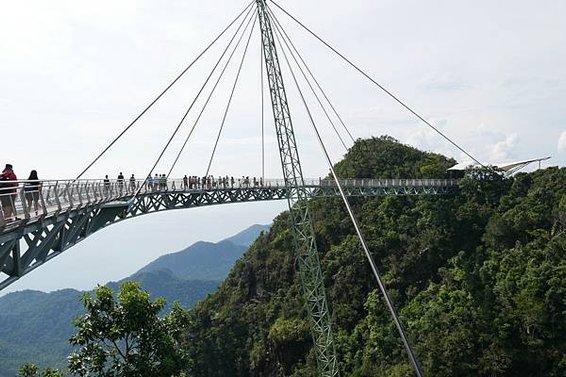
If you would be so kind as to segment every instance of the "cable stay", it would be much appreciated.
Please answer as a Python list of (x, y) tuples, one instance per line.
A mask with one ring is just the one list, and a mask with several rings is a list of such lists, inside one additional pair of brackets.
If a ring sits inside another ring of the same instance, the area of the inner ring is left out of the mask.
[(274, 5), (295, 22), (313, 36), (347, 63), (375, 85), (381, 90), (407, 110), (455, 147), (479, 165), (487, 169), (487, 167), (444, 133), (434, 126), (422, 116), (410, 107), (403, 101), (366, 73), (349, 59), (342, 54), (292, 15), (274, 1), (271, 1)]
[[(302, 67), (299, 63), (297, 58), (293, 52), (283, 33), (279, 23), (275, 19), (274, 25), (274, 29), (277, 35), (281, 36), (281, 40), (282, 40), (302, 75), (304, 79), (307, 83), (325, 115), (345, 150), (347, 153), (348, 148), (342, 137), (339, 132), (325, 107), (316, 92), (314, 88), (309, 79), (305, 73)], [(272, 13), (269, 14), (274, 18), (273, 17)], [(280, 47), (283, 48), (283, 46)]]
[(168, 86), (144, 109), (121, 133), (91, 162), (75, 179), (75, 181), (80, 179), (115, 143), (134, 126), (141, 117), (146, 114), (148, 110), (164, 96), (200, 59), (237, 21), (245, 13), (251, 8), (255, 1), (252, 1), (231, 21), (229, 25), (225, 27), (215, 39), (191, 62)]
[(247, 24), (246, 28), (241, 34), (235, 46), (227, 60), (213, 87), (202, 108), (198, 116), (185, 139), (183, 146), (180, 149), (166, 177), (169, 178), (176, 165), (185, 149), (196, 128), (216, 90), (227, 69), (242, 41), (245, 35), (245, 31), (249, 26), (250, 19)]
[(308, 115), (312, 127), (323, 152), (336, 185), (340, 192), (340, 194), (348, 212), (362, 246), (387, 305), (399, 333), (402, 339), (412, 365), (418, 377), (422, 377), (423, 374), (418, 360), (399, 317), (396, 309), (383, 282), (375, 262), (363, 235), (360, 228), (359, 223), (352, 209), (339, 179), (335, 171), (327, 149), (323, 141), (310, 109), (302, 91), (296, 76), (292, 69), (291, 65), (279, 36), (276, 32), (275, 35), (294, 82), (297, 88)]
[[(255, 11), (250, 10), (239, 26), (236, 32), (232, 37), (225, 49), (208, 76), (196, 96), (192, 102), (174, 131), (162, 150), (160, 154), (146, 176), (150, 176), (154, 170), (161, 160), (163, 156), (178, 132), (190, 112), (212, 77), (214, 73), (220, 64), (222, 60), (228, 51), (230, 46), (236, 38), (242, 26), (243, 26), (250, 14), (253, 16), (248, 21), (248, 26), (254, 17)], [(147, 180), (144, 180), (143, 184), (140, 185), (133, 196), (130, 201), (132, 201), (137, 197), (147, 182)]]
[[(334, 114), (340, 122), (343, 128), (349, 137), (353, 144), (355, 140), (350, 131), (332, 103), (326, 93), (323, 89), (306, 62), (285, 30), (273, 12), (268, 5), (267, 10), (270, 15), (275, 22), (276, 27), (279, 31), (282, 36), (284, 41), (286, 40), (291, 47), (294, 53), (290, 53), (298, 57), (321, 93), (328, 104), (331, 108)], [(337, 130), (335, 130), (335, 131), (339, 136), (340, 140), (341, 138)], [(334, 124), (331, 120), (332, 127), (335, 128)], [(287, 44), (287, 47), (291, 52), (291, 50)], [(297, 62), (297, 64), (300, 69), (300, 65)], [(304, 77), (304, 72), (302, 72)], [(296, 61), (296, 58), (293, 59)]]
[(262, 177), (262, 181), (265, 182), (265, 102), (264, 79), (264, 62), (265, 60), (263, 46), (261, 39), (260, 40), (260, 82), (261, 104), (261, 145), (262, 161), (261, 165)]
[(239, 79), (241, 72), (248, 50), (251, 39), (257, 20), (254, 16), (254, 22), (251, 29), (244, 51), (238, 70), (236, 76), (234, 83), (223, 117), (219, 131), (216, 140), (206, 172), (205, 177), (209, 175), (210, 171), (217, 148), (222, 132), (224, 128), (227, 117), (231, 104)]

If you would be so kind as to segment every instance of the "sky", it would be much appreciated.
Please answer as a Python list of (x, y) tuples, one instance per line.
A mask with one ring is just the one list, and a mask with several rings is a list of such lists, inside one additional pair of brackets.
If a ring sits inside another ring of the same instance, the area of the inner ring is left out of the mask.
[[(551, 0), (472, 0), (379, 0), (321, 1), (281, 0), (277, 2), (483, 163), (495, 164), (548, 156), (553, 157), (542, 166), (566, 165), (566, 58), (566, 2)], [(12, 163), (19, 178), (24, 178), (35, 168), (43, 180), (73, 178), (179, 74), (248, 3), (244, 1), (70, 0), (0, 0), (0, 129), (3, 135), (0, 163)], [(125, 277), (158, 256), (181, 249), (198, 240), (219, 241), (255, 223), (269, 223), (287, 204), (279, 202), (184, 210), (146, 216), (107, 228), (12, 285), (8, 290), (27, 289), (91, 288), (96, 284)], [(389, 134), (404, 143), (466, 161), (466, 157), (342, 61), (271, 5), (273, 10), (356, 139)], [(261, 154), (262, 137), (259, 33), (256, 26), (210, 172), (215, 175), (252, 176), (281, 177), (271, 109), (265, 108), (265, 159)], [(233, 28), (86, 174), (86, 178), (135, 174), (138, 178), (146, 175), (231, 37)], [(240, 48), (172, 175), (203, 175), (207, 168), (241, 56)], [(304, 175), (310, 177), (326, 176), (328, 168), (283, 59), (283, 68)], [(333, 161), (341, 159), (346, 152), (307, 90), (307, 99)], [(155, 171), (167, 172), (203, 104), (201, 97)], [(264, 90), (265, 102), (269, 105), (268, 92)]]

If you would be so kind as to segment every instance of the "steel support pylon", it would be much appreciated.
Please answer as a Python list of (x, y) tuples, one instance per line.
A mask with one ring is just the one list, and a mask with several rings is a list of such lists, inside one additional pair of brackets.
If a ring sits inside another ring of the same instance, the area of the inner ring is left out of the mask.
[(267, 12), (265, 0), (256, 0), (261, 28), (263, 47), (278, 143), (285, 184), (288, 194), (287, 198), (292, 221), (293, 232), (298, 255), (299, 272), (302, 280), (303, 292), (310, 318), (311, 329), (318, 365), (319, 375), (326, 377), (340, 376), (339, 372), (331, 323), (331, 316), (328, 306), (313, 226), (308, 205), (309, 196), (306, 190), (285, 89), (270, 18)]

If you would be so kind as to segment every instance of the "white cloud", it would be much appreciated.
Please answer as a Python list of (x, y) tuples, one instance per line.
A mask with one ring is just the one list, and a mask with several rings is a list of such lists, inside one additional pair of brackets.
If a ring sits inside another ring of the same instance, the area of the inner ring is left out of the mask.
[(565, 131), (561, 133), (561, 134), (558, 141), (558, 151), (564, 153), (566, 152), (566, 131)]
[(488, 159), (493, 162), (504, 162), (507, 160), (509, 160), (513, 151), (517, 147), (518, 136), (515, 132), (514, 134), (507, 135), (504, 139), (497, 142), (489, 147), (489, 152)]
[[(449, 154), (450, 150), (445, 148), (446, 147), (445, 140), (439, 136), (437, 132), (423, 124), (419, 124), (411, 130), (408, 136), (402, 139), (401, 141), (423, 150), (440, 153)], [(435, 128), (444, 133), (446, 132), (445, 129), (448, 123), (448, 120), (444, 118), (432, 118), (428, 120)]]
[(427, 74), (421, 81), (420, 84), (424, 89), (429, 90), (442, 90), (444, 91), (461, 90), (468, 88), (469, 86), (465, 81), (452, 72), (446, 71), (436, 72)]

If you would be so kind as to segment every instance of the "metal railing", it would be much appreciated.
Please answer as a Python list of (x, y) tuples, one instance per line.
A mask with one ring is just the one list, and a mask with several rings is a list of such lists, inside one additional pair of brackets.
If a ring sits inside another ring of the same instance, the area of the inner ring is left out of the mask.
[[(154, 178), (142, 180), (132, 179), (119, 180), (115, 179), (81, 180), (0, 181), (0, 228), (18, 225), (43, 218), (73, 209), (77, 209), (93, 205), (128, 199), (132, 197), (141, 187), (140, 194), (168, 193), (173, 192), (191, 192), (221, 190), (275, 188), (286, 187), (283, 179), (264, 179), (253, 177), (191, 177), (175, 179)], [(427, 187), (456, 186), (456, 180), (410, 179), (341, 179), (340, 184), (345, 187)], [(305, 179), (305, 186), (314, 187), (336, 187), (335, 180), (317, 178), (315, 179)]]
[[(451, 179), (365, 179), (357, 178), (355, 179), (339, 179), (340, 185), (346, 187), (451, 187), (457, 185), (457, 180)], [(319, 181), (319, 185), (323, 187), (336, 187), (336, 182), (332, 179), (323, 179)]]

